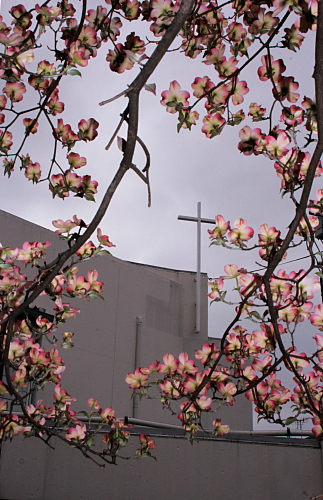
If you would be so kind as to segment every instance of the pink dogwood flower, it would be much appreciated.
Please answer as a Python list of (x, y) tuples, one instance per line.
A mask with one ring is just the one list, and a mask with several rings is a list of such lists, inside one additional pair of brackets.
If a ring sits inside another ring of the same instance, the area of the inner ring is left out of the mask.
[[(295, 348), (290, 351), (290, 353), (291, 361), (295, 369), (299, 372), (300, 372), (309, 365), (309, 361), (305, 358), (307, 357), (306, 353), (298, 353), (297, 349)], [(287, 363), (286, 362), (286, 366), (290, 371), (291, 369)]]
[(180, 353), (179, 357), (178, 358), (178, 364), (177, 369), (178, 373), (183, 374), (193, 374), (197, 372), (198, 368), (194, 365), (194, 361), (193, 360), (189, 360), (188, 355), (187, 353)]
[(7, 82), (5, 88), (4, 86), (3, 91), (12, 102), (20, 102), (23, 98), (23, 94), (26, 93), (26, 88), (23, 82)]
[[(24, 118), (23, 120), (23, 124), (26, 128), (26, 132), (29, 133), (33, 134), (37, 133), (37, 127), (39, 126), (38, 122), (35, 122), (34, 124), (34, 120), (30, 118)], [(31, 127), (32, 123), (33, 125), (31, 129)]]
[(174, 356), (170, 354), (165, 354), (163, 357), (163, 364), (160, 364), (158, 372), (164, 374), (168, 374), (170, 375), (177, 371), (178, 363), (178, 359), (174, 358)]
[(80, 296), (78, 297), (86, 296), (91, 288), (91, 284), (83, 277), (85, 276), (73, 276), (73, 277), (69, 282), (67, 287), (66, 288), (66, 293), (68, 293), (71, 297), (75, 297)]
[(314, 425), (314, 427), (312, 429), (313, 434), (318, 438), (321, 438), (323, 435), (323, 424), (320, 419), (320, 418), (316, 416), (312, 418), (312, 422)]
[(220, 134), (226, 122), (225, 118), (219, 113), (212, 114), (214, 115), (209, 114), (203, 118), (203, 122), (204, 124), (201, 130), (205, 134), (207, 138), (212, 138)]
[(204, 60), (204, 64), (209, 65), (213, 64), (216, 68), (226, 60), (226, 59), (224, 55), (225, 49), (225, 45), (223, 44), (216, 48), (211, 49), (210, 53), (206, 55), (206, 59)]
[(86, 158), (80, 156), (78, 153), (70, 152), (67, 156), (68, 162), (69, 164), (71, 169), (77, 169), (82, 167), (86, 165), (87, 162)]
[(240, 218), (240, 219), (235, 220), (233, 228), (229, 231), (228, 236), (229, 240), (233, 243), (241, 244), (242, 242), (247, 241), (253, 237), (254, 231), (252, 228), (247, 226), (247, 222), (243, 219)]
[(33, 183), (37, 183), (40, 180), (41, 176), (41, 171), (40, 164), (36, 162), (34, 163), (30, 163), (27, 167), (25, 171), (25, 176), (28, 180), (32, 180)]
[(58, 119), (57, 128), (55, 128), (55, 132), (56, 132), (58, 138), (62, 141), (63, 145), (73, 147), (75, 143), (79, 138), (72, 130), (70, 125), (68, 124), (64, 125), (62, 118)]
[(220, 382), (219, 384), (218, 382), (218, 390), (225, 400), (229, 405), (232, 405), (235, 400), (233, 396), (237, 391), (236, 385), (231, 382), (226, 383), (228, 384), (224, 384)]
[(273, 91), (274, 98), (280, 101), (287, 99), (289, 102), (294, 103), (299, 99), (300, 95), (295, 91), (299, 88), (299, 84), (294, 81), (294, 77), (283, 77), (276, 83), (276, 87)]
[(318, 327), (319, 327), (320, 330), (323, 331), (323, 304), (321, 304), (314, 307), (314, 314), (311, 315), (310, 320), (313, 326)]
[(209, 236), (211, 238), (222, 238), (226, 233), (230, 227), (230, 222), (225, 220), (222, 215), (217, 215), (215, 218), (216, 223), (216, 227), (212, 230), (208, 230)]
[(270, 58), (266, 55), (261, 57), (262, 64), (264, 65), (258, 68), (258, 76), (261, 81), (265, 81), (271, 78), (277, 83), (281, 78), (282, 73), (287, 69), (281, 59), (274, 61), (274, 59), (271, 55)]
[(215, 343), (209, 344), (210, 343), (205, 343), (202, 348), (201, 350), (196, 350), (195, 353), (195, 358), (199, 360), (204, 365), (205, 365), (213, 359), (216, 359), (218, 355), (219, 351)]
[(90, 241), (81, 246), (75, 254), (79, 256), (80, 258), (84, 260), (91, 257), (93, 254), (96, 248), (92, 241)]
[(134, 373), (128, 373), (128, 374), (125, 379), (126, 383), (128, 384), (130, 389), (138, 389), (146, 385), (148, 379), (148, 375), (143, 374), (140, 368), (137, 368)]
[(212, 424), (214, 427), (213, 434), (216, 436), (223, 436), (229, 432), (230, 431), (230, 427), (227, 425), (223, 425), (221, 419), (217, 419), (213, 421)]
[(233, 56), (226, 60), (226, 59), (221, 63), (217, 69), (218, 69), (219, 74), (219, 78), (224, 79), (233, 74), (237, 70), (237, 66), (236, 65), (239, 61)]
[(271, 243), (274, 243), (280, 236), (280, 231), (279, 231), (274, 227), (269, 227), (268, 224), (263, 224), (259, 229), (260, 233), (258, 235), (259, 240), (259, 244), (262, 244), (267, 245)]
[(303, 111), (300, 107), (293, 105), (289, 107), (291, 108), (284, 107), (280, 118), (281, 122), (285, 123), (285, 124), (290, 126), (294, 126), (298, 125), (302, 123), (304, 119), (304, 109)]
[(178, 108), (185, 107), (189, 106), (188, 100), (187, 100), (190, 96), (189, 92), (185, 91), (186, 90), (181, 90), (181, 87), (178, 82), (175, 80), (170, 83), (169, 90), (163, 91), (161, 95), (162, 99), (160, 103), (167, 108), (166, 111), (173, 114), (177, 112)]
[(115, 50), (109, 49), (106, 59), (109, 64), (111, 70), (120, 74), (127, 70), (133, 69), (134, 64), (134, 60), (130, 59), (125, 51), (125, 47), (119, 43), (115, 45)]
[(249, 91), (249, 89), (246, 81), (238, 81), (238, 79), (237, 79), (233, 81), (232, 81), (227, 85), (227, 89), (232, 99), (232, 103), (235, 105), (238, 105), (245, 101), (243, 96), (247, 94)]
[(256, 103), (251, 103), (249, 106), (249, 111), (248, 116), (251, 116), (253, 122), (262, 121), (266, 112), (266, 108), (262, 108), (261, 106)]
[(52, 221), (52, 224), (55, 226), (53, 227), (59, 228), (54, 232), (59, 235), (61, 234), (68, 233), (77, 226), (77, 223), (75, 221), (69, 220), (64, 221), (60, 219)]
[(69, 441), (75, 441), (79, 442), (84, 440), (86, 438), (86, 434), (87, 430), (85, 424), (80, 424), (82, 425), (76, 425), (75, 429), (72, 427), (68, 429), (68, 433), (64, 437)]
[(55, 387), (54, 395), (53, 396), (57, 404), (60, 408), (66, 407), (66, 405), (76, 400), (75, 398), (70, 396), (65, 390), (61, 389), (61, 385), (57, 384)]
[(202, 97), (205, 93), (209, 91), (215, 86), (208, 76), (204, 76), (203, 78), (199, 77), (196, 77), (194, 81), (191, 85), (192, 89), (194, 90), (193, 95), (198, 98)]
[(207, 295), (210, 299), (214, 300), (221, 296), (221, 291), (224, 285), (224, 283), (222, 279), (216, 279), (209, 283), (210, 289), (211, 287), (211, 292), (208, 294)]
[(88, 270), (87, 277), (88, 282), (90, 285), (90, 290), (99, 294), (102, 293), (102, 287), (104, 283), (98, 280), (97, 281), (98, 276), (98, 272), (95, 270), (90, 270), (89, 272)]
[(0, 150), (6, 154), (10, 149), (13, 143), (12, 139), (13, 137), (12, 133), (8, 131), (0, 131)]
[(274, 137), (270, 135), (266, 136), (266, 145), (265, 147), (267, 152), (271, 155), (279, 158), (287, 154), (287, 150), (286, 146), (288, 146), (290, 142), (289, 138), (285, 132), (280, 132), (276, 139)]
[(99, 409), (99, 413), (101, 418), (106, 421), (111, 422), (113, 421), (115, 413), (113, 409), (110, 407), (108, 407), (103, 410), (102, 408)]
[(101, 245), (106, 246), (110, 248), (115, 246), (111, 241), (110, 243), (109, 237), (105, 235), (102, 235), (102, 232), (100, 228), (98, 228), (97, 231), (97, 236), (98, 240)]
[(99, 124), (95, 119), (91, 118), (87, 121), (83, 119), (78, 124), (79, 131), (78, 135), (79, 139), (86, 141), (90, 141), (94, 140), (97, 136), (98, 134), (97, 129), (99, 126)]
[(238, 144), (238, 149), (245, 155), (249, 155), (253, 154), (257, 155), (261, 154), (261, 151), (257, 150), (257, 146), (259, 141), (266, 137), (262, 133), (260, 128), (256, 128), (252, 130), (249, 126), (245, 126), (239, 131), (239, 136), (241, 140)]
[(238, 277), (244, 270), (242, 269), (238, 269), (238, 266), (234, 264), (229, 264), (224, 266), (224, 271), (226, 272), (227, 276), (222, 276), (219, 278), (224, 279), (230, 279)]

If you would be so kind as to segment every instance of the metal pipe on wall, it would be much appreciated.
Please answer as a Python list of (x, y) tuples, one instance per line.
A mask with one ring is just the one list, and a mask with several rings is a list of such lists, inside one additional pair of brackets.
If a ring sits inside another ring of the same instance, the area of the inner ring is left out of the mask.
[[(139, 351), (140, 341), (139, 343), (141, 333), (142, 323), (142, 317), (137, 315), (136, 320), (136, 327), (135, 346), (134, 367), (134, 372), (138, 366), (139, 360)], [(133, 395), (132, 417), (136, 419), (138, 407), (137, 395)]]
[(196, 288), (196, 333), (200, 333), (200, 329), (201, 307), (201, 202), (198, 202), (197, 205), (197, 261), (197, 265)]
[[(229, 432), (231, 436), (237, 436), (241, 435), (246, 436), (275, 436), (290, 437), (294, 436), (301, 437), (315, 437), (311, 431), (307, 431), (293, 430), (289, 428), (284, 429), (286, 430), (256, 430), (258, 431), (250, 430), (230, 430)], [(126, 424), (131, 424), (140, 426), (144, 426), (153, 428), (170, 429), (182, 430), (184, 431), (183, 427), (170, 424), (144, 420), (125, 416), (124, 419)], [(212, 432), (212, 430), (206, 430), (206, 432)]]

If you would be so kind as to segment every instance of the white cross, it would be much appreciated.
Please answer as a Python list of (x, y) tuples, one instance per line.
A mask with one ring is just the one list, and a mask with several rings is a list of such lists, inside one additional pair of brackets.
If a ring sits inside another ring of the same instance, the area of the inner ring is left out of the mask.
[(200, 320), (201, 316), (200, 312), (201, 308), (201, 223), (215, 224), (215, 219), (209, 219), (201, 218), (201, 202), (197, 202), (197, 217), (183, 216), (179, 214), (178, 219), (181, 220), (192, 221), (197, 222), (197, 261), (196, 284), (196, 333), (200, 333)]

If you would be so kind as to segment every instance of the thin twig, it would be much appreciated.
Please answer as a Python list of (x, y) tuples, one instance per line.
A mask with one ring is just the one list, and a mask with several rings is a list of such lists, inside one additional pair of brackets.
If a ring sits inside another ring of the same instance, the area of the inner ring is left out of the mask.
[(111, 98), (100, 102), (99, 105), (99, 106), (103, 106), (104, 105), (112, 102), (123, 96), (126, 96), (130, 89), (131, 89), (129, 86), (129, 88), (121, 92), (115, 96)]

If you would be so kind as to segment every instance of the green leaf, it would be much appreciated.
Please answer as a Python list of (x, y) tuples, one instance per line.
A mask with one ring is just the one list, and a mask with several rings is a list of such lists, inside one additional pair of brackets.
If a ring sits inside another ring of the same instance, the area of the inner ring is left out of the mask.
[(220, 134), (221, 132), (221, 130), (217, 127), (213, 129), (211, 133), (211, 138), (212, 138)]
[(252, 311), (250, 314), (250, 316), (252, 316), (259, 320), (263, 319), (262, 318), (258, 312), (256, 311)]
[(67, 75), (74, 76), (78, 76), (82, 77), (82, 75), (80, 71), (75, 68), (72, 68), (67, 71)]
[(90, 436), (87, 440), (87, 445), (90, 446), (90, 447), (95, 445), (94, 439), (93, 436)]
[(215, 245), (220, 246), (218, 245), (223, 245), (225, 242), (226, 241), (221, 238), (218, 238), (216, 239), (210, 243), (210, 246)]
[(3, 262), (5, 263), (1, 263), (1, 268), (4, 269), (14, 267), (12, 266), (14, 265), (7, 262)]
[(102, 298), (100, 299), (104, 300), (104, 297), (100, 294), (99, 293), (94, 291), (90, 291), (87, 296), (90, 298)]
[(111, 253), (109, 251), (101, 249), (97, 249), (94, 251), (94, 255), (96, 256), (100, 256), (111, 255)]
[(69, 349), (75, 346), (73, 345), (75, 344), (68, 342), (64, 342), (66, 343), (62, 343), (61, 346), (61, 347), (65, 349)]
[(288, 417), (290, 418), (287, 418), (285, 422), (286, 426), (288, 426), (295, 422), (296, 420), (297, 422), (297, 418), (293, 417)]
[(79, 411), (78, 413), (82, 414), (88, 418), (89, 420), (90, 416), (86, 411)]

